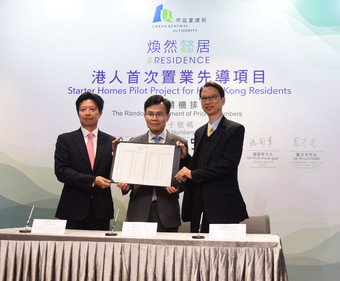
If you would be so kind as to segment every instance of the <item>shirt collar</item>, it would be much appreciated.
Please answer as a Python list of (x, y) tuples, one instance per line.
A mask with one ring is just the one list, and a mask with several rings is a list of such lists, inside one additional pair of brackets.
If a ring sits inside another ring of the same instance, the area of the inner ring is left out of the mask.
[[(83, 134), (83, 135), (85, 139), (90, 132), (86, 129), (82, 127), (81, 126), (81, 130)], [(97, 128), (91, 132), (95, 135), (93, 136), (96, 137), (98, 136), (98, 128)]]
[(220, 118), (215, 121), (216, 122), (210, 123), (210, 124), (214, 131), (216, 130), (223, 116), (223, 114)]

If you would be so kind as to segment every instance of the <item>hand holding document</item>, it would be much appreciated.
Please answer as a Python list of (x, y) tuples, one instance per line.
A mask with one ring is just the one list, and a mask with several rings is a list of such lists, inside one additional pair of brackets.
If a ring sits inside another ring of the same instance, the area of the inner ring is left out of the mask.
[(191, 170), (186, 167), (183, 167), (175, 176), (176, 180), (179, 182), (184, 182), (188, 179), (192, 179), (192, 175)]
[(122, 142), (122, 137), (117, 137), (114, 141), (113, 139), (111, 146), (112, 144), (112, 152), (115, 152), (117, 145), (121, 140)]

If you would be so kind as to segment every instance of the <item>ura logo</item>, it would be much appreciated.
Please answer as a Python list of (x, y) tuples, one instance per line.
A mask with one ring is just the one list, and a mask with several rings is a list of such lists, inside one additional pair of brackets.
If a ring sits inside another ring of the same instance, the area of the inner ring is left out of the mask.
[(174, 20), (173, 19), (172, 11), (167, 9), (163, 9), (163, 4), (157, 6), (155, 12), (153, 20), (153, 23), (164, 21), (165, 22), (170, 23)]

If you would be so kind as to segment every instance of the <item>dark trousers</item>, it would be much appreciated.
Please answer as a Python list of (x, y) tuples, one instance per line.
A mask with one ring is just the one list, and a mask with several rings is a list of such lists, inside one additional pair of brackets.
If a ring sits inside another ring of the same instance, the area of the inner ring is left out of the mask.
[(80, 221), (73, 221), (67, 220), (66, 228), (69, 229), (93, 230), (109, 230), (110, 222), (110, 220), (99, 220), (94, 214), (92, 206), (92, 204), (87, 215), (85, 219)]
[(178, 227), (170, 228), (168, 228), (164, 227), (160, 220), (158, 212), (157, 200), (151, 203), (151, 206), (149, 215), (148, 222), (157, 222), (158, 224), (157, 228), (157, 232), (178, 232)]
[(200, 232), (203, 233), (209, 233), (209, 223), (204, 212), (205, 211), (197, 210), (199, 211), (194, 210), (196, 211), (192, 211), (191, 217), (190, 228), (192, 233), (198, 233), (199, 231), (201, 214), (203, 214), (202, 224)]
[[(202, 192), (202, 186), (200, 185), (196, 185), (193, 192), (191, 215), (190, 228), (192, 233), (198, 233), (199, 231), (203, 233), (209, 233), (209, 223), (206, 216), (204, 209), (204, 204)], [(203, 215), (201, 229), (200, 230), (200, 226), (201, 215)]]

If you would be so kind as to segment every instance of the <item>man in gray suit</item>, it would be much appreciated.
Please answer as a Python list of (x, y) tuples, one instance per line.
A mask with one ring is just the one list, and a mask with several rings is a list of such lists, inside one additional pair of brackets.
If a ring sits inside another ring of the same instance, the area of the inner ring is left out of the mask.
[[(180, 189), (178, 186), (160, 187), (149, 186), (131, 185), (127, 183), (118, 183), (117, 185), (122, 191), (124, 195), (130, 192), (130, 199), (127, 212), (127, 221), (142, 222), (158, 222), (157, 232), (177, 232), (180, 225), (181, 225), (179, 201), (178, 201)], [(181, 155), (180, 168), (188, 164), (190, 157), (187, 152), (187, 141), (184, 139), (171, 133), (165, 129), (166, 124), (170, 117), (170, 112), (171, 102), (160, 95), (153, 95), (146, 100), (144, 106), (144, 116), (149, 132), (131, 139), (130, 141), (140, 143), (161, 143), (178, 145), (181, 149)]]

